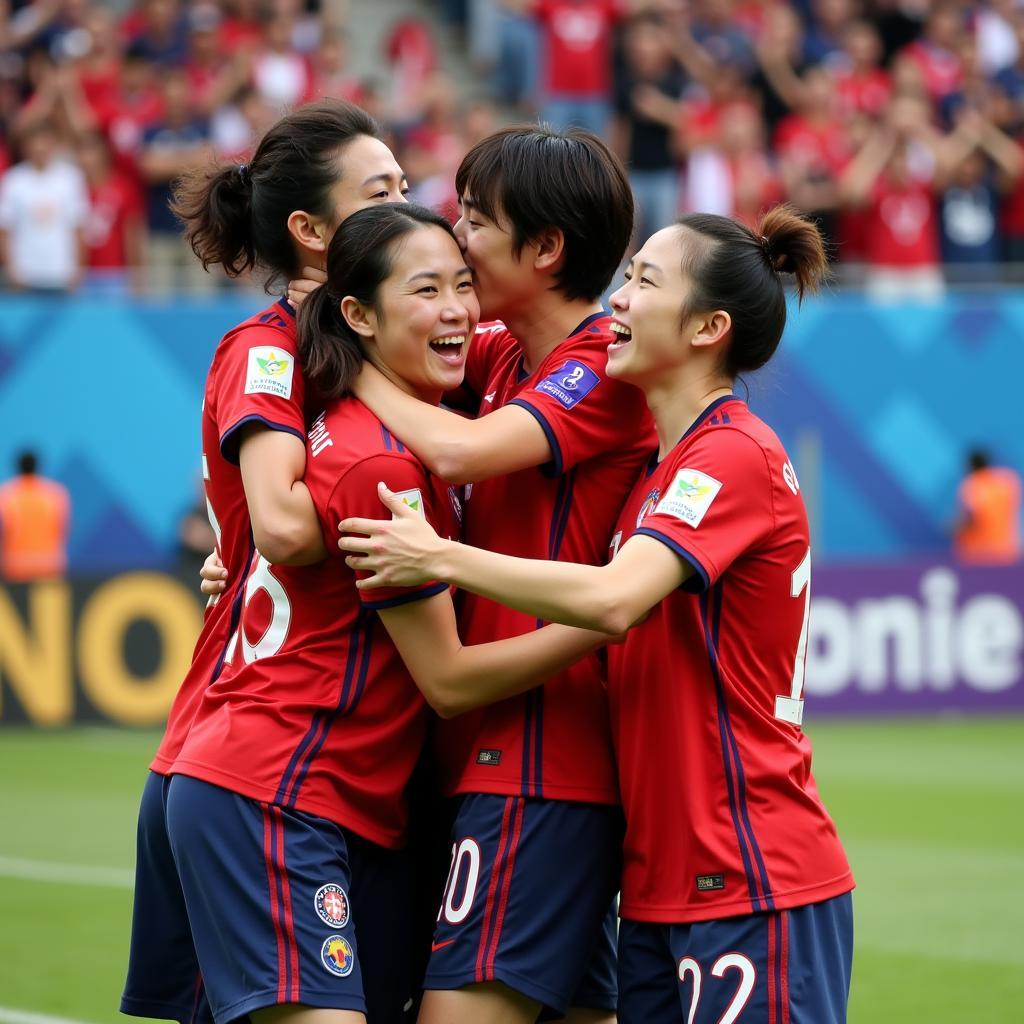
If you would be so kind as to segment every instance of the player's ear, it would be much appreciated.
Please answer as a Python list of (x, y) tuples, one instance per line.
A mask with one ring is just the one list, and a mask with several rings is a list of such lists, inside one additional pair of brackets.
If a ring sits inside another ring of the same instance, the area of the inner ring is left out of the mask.
[(377, 332), (376, 315), (372, 309), (363, 305), (360, 301), (352, 296), (347, 296), (342, 299), (340, 308), (342, 315), (352, 330), (361, 337), (368, 338), (373, 338)]
[(565, 243), (564, 232), (559, 228), (552, 227), (544, 230), (532, 241), (531, 245), (534, 251), (534, 267), (539, 270), (551, 270), (557, 267), (564, 253)]
[(322, 253), (326, 252), (328, 241), (327, 224), (320, 218), (314, 216), (303, 210), (295, 210), (289, 216), (287, 222), (288, 231), (297, 242), (309, 250)]
[(716, 310), (701, 316), (696, 331), (690, 343), (696, 347), (710, 347), (718, 344), (725, 339), (731, 328), (731, 316), (726, 310)]

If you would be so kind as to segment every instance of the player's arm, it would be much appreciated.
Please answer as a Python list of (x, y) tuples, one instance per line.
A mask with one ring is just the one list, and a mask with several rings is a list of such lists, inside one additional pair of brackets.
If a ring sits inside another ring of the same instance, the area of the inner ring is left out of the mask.
[(622, 634), (665, 597), (694, 574), (694, 567), (673, 549), (653, 537), (641, 535), (630, 538), (611, 562), (603, 566), (516, 558), (441, 539), (424, 520), (407, 509), (389, 490), (381, 487), (381, 499), (396, 517), (391, 520), (347, 519), (340, 524), (341, 532), (362, 535), (342, 538), (338, 546), (351, 553), (347, 560), (351, 568), (374, 574), (356, 584), (361, 589), (388, 586), (413, 586), (429, 580), (442, 580), (538, 618), (610, 634)]
[(321, 560), (326, 554), (321, 529), (310, 493), (302, 480), (306, 462), (306, 447), (303, 441), (288, 431), (270, 429), (259, 422), (244, 426), (239, 449), (239, 464), (256, 547), (269, 562), (276, 564), (303, 565)]
[(552, 447), (540, 422), (525, 408), (511, 405), (474, 420), (424, 403), (402, 391), (367, 362), (353, 387), (354, 394), (381, 419), (395, 436), (402, 438), (432, 472), (446, 481), (457, 484), (479, 481), (552, 461)]
[(518, 637), (465, 647), (459, 639), (452, 601), (447, 591), (417, 601), (379, 610), (380, 617), (414, 680), (428, 702), (441, 717), (447, 718), (521, 693), (538, 685), (611, 639), (606, 634), (554, 624)]

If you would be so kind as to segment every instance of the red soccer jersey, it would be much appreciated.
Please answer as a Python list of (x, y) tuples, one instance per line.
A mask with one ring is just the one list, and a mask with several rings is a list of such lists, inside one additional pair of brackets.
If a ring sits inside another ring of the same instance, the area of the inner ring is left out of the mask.
[(547, 55), (547, 87), (551, 93), (601, 99), (611, 91), (611, 54), (612, 29), (621, 15), (621, 0), (536, 0), (535, 13), (544, 31), (545, 51)]
[(202, 416), (203, 471), (208, 507), (217, 538), (218, 552), (228, 571), (228, 590), (208, 609), (189, 670), (172, 705), (165, 734), (151, 767), (156, 772), (167, 774), (181, 749), (204, 691), (221, 670), (227, 644), (239, 621), (244, 582), (253, 556), (251, 525), (238, 464), (239, 428), (256, 420), (273, 429), (285, 430), (305, 441), (304, 380), (295, 359), (297, 352), (294, 313), (284, 300), (228, 331), (217, 348), (207, 377)]
[(875, 185), (865, 231), (866, 258), (871, 266), (914, 268), (938, 266), (940, 260), (937, 219), (933, 191), (927, 182), (911, 180), (901, 185), (882, 177)]
[(810, 772), (811, 746), (799, 726), (810, 584), (810, 555), (807, 519), (795, 473), (776, 435), (737, 399), (729, 397), (712, 404), (659, 464), (655, 453), (622, 510), (612, 547), (613, 554), (636, 532), (658, 539), (695, 568), (696, 575), (657, 605), (620, 645), (609, 648), (609, 694), (627, 828), (620, 914), (626, 919), (679, 924), (810, 904), (848, 891), (854, 884), (846, 858)]
[[(481, 416), (508, 404), (520, 405), (536, 417), (549, 439), (553, 456), (551, 463), (467, 486), (465, 537), (472, 545), (516, 556), (598, 564), (604, 560), (617, 513), (653, 440), (653, 427), (641, 391), (606, 377), (607, 346), (612, 339), (606, 314), (589, 318), (530, 374), (523, 377), (521, 349), (502, 324), (482, 328), (471, 346), (466, 380), (482, 394)], [(525, 694), (439, 724), (439, 754), (448, 793), (493, 793), (601, 803), (618, 803), (610, 736), (604, 672), (599, 657), (590, 655), (544, 685)], [(531, 617), (475, 595), (465, 594), (459, 618), (464, 643), (478, 644), (523, 634), (543, 624)]]
[(240, 626), (230, 642), (224, 670), (206, 690), (173, 771), (199, 778), (256, 800), (271, 802), (329, 819), (382, 846), (395, 847), (403, 843), (407, 816), (404, 791), (426, 736), (427, 706), (374, 610), (442, 593), (447, 585), (435, 582), (420, 587), (360, 592), (336, 545), (339, 521), (351, 516), (380, 518), (383, 512), (376, 486), (381, 479), (428, 518), (442, 536), (457, 537), (458, 501), (449, 485), (429, 475), (415, 457), (357, 400), (345, 397), (315, 420), (309, 434), (305, 482), (314, 498), (330, 557), (315, 565), (302, 567), (271, 566), (259, 555), (245, 585)]
[(128, 230), (131, 220), (141, 217), (140, 198), (133, 183), (114, 171), (104, 182), (88, 186), (89, 202), (87, 218), (84, 226), (87, 255), (86, 262), (89, 269), (114, 268), (119, 269), (128, 267)]

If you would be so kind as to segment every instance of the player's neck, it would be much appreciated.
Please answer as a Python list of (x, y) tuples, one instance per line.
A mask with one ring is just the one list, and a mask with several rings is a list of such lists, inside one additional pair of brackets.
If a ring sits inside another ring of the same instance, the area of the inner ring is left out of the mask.
[(524, 367), (527, 372), (533, 372), (550, 352), (560, 344), (589, 316), (604, 311), (600, 303), (587, 300), (567, 300), (556, 292), (546, 292), (536, 301), (521, 309), (501, 318), (523, 351)]
[(654, 420), (659, 443), (659, 461), (665, 457), (678, 443), (685, 433), (712, 403), (732, 393), (732, 383), (723, 379), (720, 374), (695, 375), (692, 371), (682, 370), (670, 377), (662, 375), (658, 381), (642, 387)]

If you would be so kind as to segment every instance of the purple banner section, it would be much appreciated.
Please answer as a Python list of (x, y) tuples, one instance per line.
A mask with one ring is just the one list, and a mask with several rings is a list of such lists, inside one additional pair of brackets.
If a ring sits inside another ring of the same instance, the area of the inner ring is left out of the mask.
[(836, 714), (857, 715), (950, 711), (983, 713), (1011, 710), (1024, 712), (1024, 566), (978, 567), (939, 563), (887, 563), (875, 565), (814, 566), (805, 687), (808, 717)]

